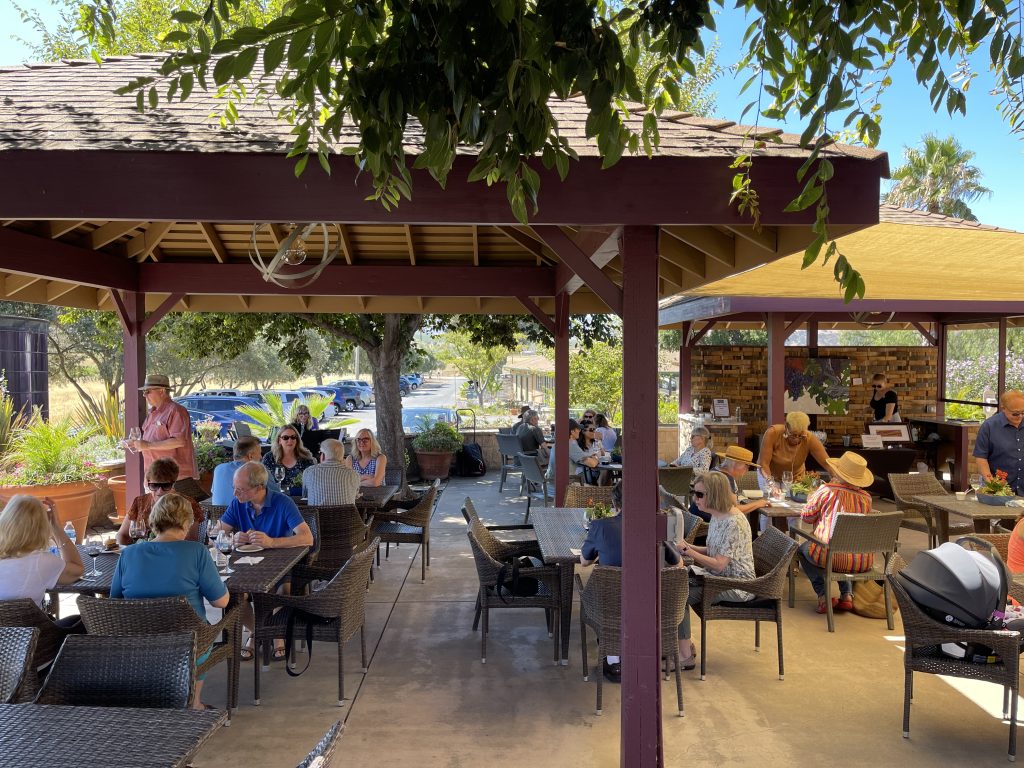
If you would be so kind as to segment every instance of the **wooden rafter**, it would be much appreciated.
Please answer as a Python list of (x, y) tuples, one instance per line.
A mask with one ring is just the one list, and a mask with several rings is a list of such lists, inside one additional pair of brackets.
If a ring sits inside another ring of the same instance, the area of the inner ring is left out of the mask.
[(730, 226), (726, 228), (739, 238), (741, 238), (753, 244), (763, 250), (773, 254), (777, 254), (778, 240), (778, 233), (776, 227), (762, 227), (756, 228), (752, 226)]
[(76, 283), (68, 283), (57, 281), (49, 281), (46, 286), (46, 294), (47, 302), (51, 303), (55, 303), (59, 300), (79, 287)]
[(480, 266), (480, 258), (479, 227), (476, 225), (472, 225), (471, 229), (472, 233), (473, 257), (473, 266)]
[(244, 309), (249, 309), (250, 305), (250, 301), (249, 297), (238, 293), (237, 297), (241, 304)]
[(557, 334), (554, 319), (547, 315), (529, 296), (517, 296), (520, 303), (536, 318), (539, 323), (553, 335)]
[(683, 270), (701, 279), (705, 278), (705, 257), (700, 251), (684, 243), (662, 230), (660, 234), (658, 247), (660, 257), (674, 264)]
[(345, 260), (347, 264), (351, 265), (355, 263), (355, 253), (351, 238), (350, 232), (345, 224), (339, 224), (339, 228), (341, 235), (341, 242), (340, 246)]
[(86, 221), (68, 220), (52, 220), (46, 222), (44, 229), (47, 237), (54, 239), (66, 234), (87, 223)]
[(133, 238), (124, 245), (125, 257), (134, 259), (141, 263), (151, 256), (155, 262), (160, 260), (158, 245), (170, 229), (174, 226), (175, 222), (152, 222), (144, 232)]
[(310, 300), (308, 296), (302, 295), (301, 294), (296, 296), (302, 311), (308, 311), (310, 306)]
[(543, 250), (543, 244), (530, 235), (514, 227), (508, 226), (498, 226), (497, 229), (536, 257), (536, 264), (539, 265), (548, 261)]
[(730, 267), (735, 267), (735, 243), (731, 237), (710, 226), (667, 226), (662, 229), (679, 240), (702, 252), (716, 261)]
[(213, 224), (209, 222), (198, 222), (199, 227), (213, 252), (218, 262), (223, 263), (227, 262), (227, 251)]
[(8, 298), (14, 297), (40, 282), (41, 278), (22, 275), (9, 275), (5, 284), (5, 290)]
[(97, 250), (110, 243), (122, 236), (143, 225), (146, 222), (140, 221), (110, 221), (89, 233), (87, 246), (93, 250)]
[(412, 227), (410, 224), (405, 224), (404, 229), (410, 264), (414, 266), (416, 265), (416, 253), (414, 237)]

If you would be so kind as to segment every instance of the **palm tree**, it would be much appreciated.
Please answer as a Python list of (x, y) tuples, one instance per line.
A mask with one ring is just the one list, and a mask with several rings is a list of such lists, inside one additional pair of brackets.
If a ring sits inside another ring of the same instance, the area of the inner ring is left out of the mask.
[(882, 199), (884, 203), (927, 211), (972, 221), (978, 220), (966, 203), (991, 194), (991, 190), (981, 184), (982, 172), (970, 163), (976, 153), (964, 149), (951, 135), (942, 140), (931, 133), (923, 138), (923, 148), (904, 147), (905, 164), (893, 170), (892, 176), (897, 182)]

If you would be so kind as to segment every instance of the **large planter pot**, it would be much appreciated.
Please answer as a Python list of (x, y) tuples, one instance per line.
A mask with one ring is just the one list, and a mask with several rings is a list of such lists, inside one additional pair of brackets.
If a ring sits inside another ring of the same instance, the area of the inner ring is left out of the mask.
[(49, 497), (55, 504), (61, 526), (71, 521), (75, 528), (77, 541), (82, 542), (88, 525), (89, 513), (96, 487), (92, 482), (78, 482), (47, 486), (36, 485), (28, 486), (3, 486), (0, 491), (5, 497), (21, 494), (42, 498)]
[(985, 505), (994, 506), (1004, 506), (1011, 501), (1018, 499), (1020, 497), (1014, 496), (999, 496), (978, 492), (977, 497), (978, 501)]
[(118, 520), (122, 520), (126, 513), (127, 508), (126, 497), (126, 475), (118, 475), (108, 479), (107, 484), (113, 495)]
[(202, 471), (197, 482), (208, 494), (212, 493), (213, 475), (213, 471)]
[(420, 475), (422, 479), (430, 481), (437, 479), (445, 479), (449, 477), (450, 468), (454, 452), (433, 452), (415, 451)]

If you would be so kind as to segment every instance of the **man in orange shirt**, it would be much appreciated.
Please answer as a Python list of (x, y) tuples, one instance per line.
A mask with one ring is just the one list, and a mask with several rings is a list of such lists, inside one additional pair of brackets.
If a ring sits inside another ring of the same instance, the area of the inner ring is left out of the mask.
[(147, 375), (142, 389), (149, 410), (143, 426), (141, 439), (128, 441), (130, 447), (142, 452), (145, 472), (156, 458), (166, 457), (174, 459), (179, 468), (179, 481), (188, 478), (198, 478), (192, 439), (192, 428), (187, 410), (173, 401), (169, 393), (171, 388), (168, 377), (163, 375)]

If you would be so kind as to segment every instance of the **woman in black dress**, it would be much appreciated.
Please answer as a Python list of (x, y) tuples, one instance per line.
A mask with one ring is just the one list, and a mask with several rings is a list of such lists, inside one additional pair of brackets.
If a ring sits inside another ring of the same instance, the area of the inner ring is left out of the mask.
[(889, 422), (893, 423), (901, 421), (899, 410), (897, 395), (890, 385), (886, 375), (882, 373), (873, 375), (872, 386), (873, 393), (869, 405), (873, 412), (874, 422)]

